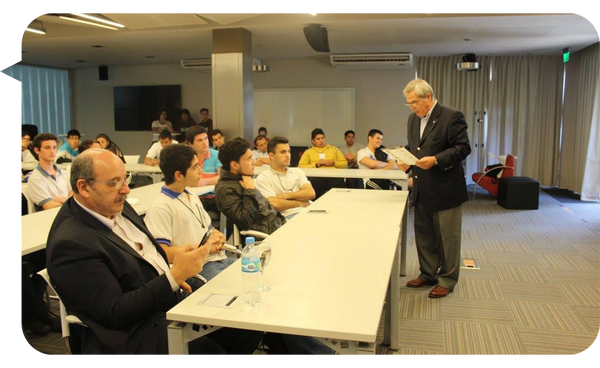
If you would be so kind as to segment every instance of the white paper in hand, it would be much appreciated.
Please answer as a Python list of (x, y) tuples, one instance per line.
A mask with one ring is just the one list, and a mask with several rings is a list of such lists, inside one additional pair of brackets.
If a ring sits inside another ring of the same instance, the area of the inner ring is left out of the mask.
[(418, 160), (415, 156), (403, 147), (396, 147), (390, 149), (388, 148), (382, 149), (384, 152), (392, 156), (398, 161), (402, 162), (405, 164), (411, 165), (415, 165)]

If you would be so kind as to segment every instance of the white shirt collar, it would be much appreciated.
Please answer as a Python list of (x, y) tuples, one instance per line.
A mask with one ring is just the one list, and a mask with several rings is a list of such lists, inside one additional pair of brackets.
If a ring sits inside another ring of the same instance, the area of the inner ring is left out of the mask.
[[(110, 229), (112, 230), (115, 225), (114, 226), (115, 219), (110, 219), (104, 216), (99, 214), (96, 212), (89, 209), (78, 201), (74, 195), (73, 198), (76, 202), (79, 205), (87, 212), (92, 216), (101, 222), (105, 225)], [(120, 212), (117, 216), (121, 216)]]

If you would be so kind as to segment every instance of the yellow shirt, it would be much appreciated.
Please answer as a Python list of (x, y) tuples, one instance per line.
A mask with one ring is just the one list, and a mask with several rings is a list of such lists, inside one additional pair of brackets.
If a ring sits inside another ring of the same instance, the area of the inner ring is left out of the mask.
[(315, 147), (314, 146), (306, 150), (303, 154), (299, 162), (298, 167), (303, 168), (316, 168), (316, 164), (320, 159), (320, 154), (323, 153), (325, 154), (325, 160), (335, 160), (335, 166), (321, 166), (318, 168), (332, 168), (345, 169), (348, 165), (347, 161), (341, 151), (337, 147), (329, 145), (325, 145), (323, 148)]

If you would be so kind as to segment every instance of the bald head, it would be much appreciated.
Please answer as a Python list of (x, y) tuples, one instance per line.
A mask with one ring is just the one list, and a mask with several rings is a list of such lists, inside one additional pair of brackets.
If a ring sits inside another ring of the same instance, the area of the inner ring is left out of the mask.
[(127, 183), (127, 177), (124, 165), (120, 159), (110, 151), (95, 148), (87, 150), (76, 157), (71, 168), (71, 176), (70, 178), (75, 198), (80, 203), (88, 209), (108, 218), (112, 218), (123, 210), (124, 203), (130, 190)]
[(70, 173), (70, 182), (74, 193), (78, 194), (77, 183), (81, 178), (86, 182), (92, 181), (95, 177), (95, 173), (100, 168), (109, 169), (117, 169), (124, 165), (122, 161), (113, 153), (107, 150), (100, 148), (90, 148), (78, 155), (73, 162)]

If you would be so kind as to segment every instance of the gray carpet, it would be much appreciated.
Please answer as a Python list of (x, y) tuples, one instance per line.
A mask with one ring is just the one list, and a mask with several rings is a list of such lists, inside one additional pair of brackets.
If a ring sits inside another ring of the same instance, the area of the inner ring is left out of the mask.
[[(400, 298), (400, 351), (391, 351), (385, 346), (378, 346), (377, 354), (576, 354), (588, 348), (598, 336), (600, 321), (600, 203), (563, 203), (540, 191), (540, 210), (507, 210), (497, 205), (495, 199), (481, 189), (474, 200), (464, 204), (463, 220), (462, 257), (478, 259), (480, 270), (461, 270), (460, 280), (453, 293), (442, 299), (431, 299), (427, 297), (429, 289), (409, 289), (404, 286), (406, 281), (417, 276), (419, 272), (413, 232), (413, 212), (409, 211), (407, 277), (403, 277)], [(67, 353), (59, 333), (42, 337), (27, 337), (31, 345), (39, 351), (51, 354)]]

